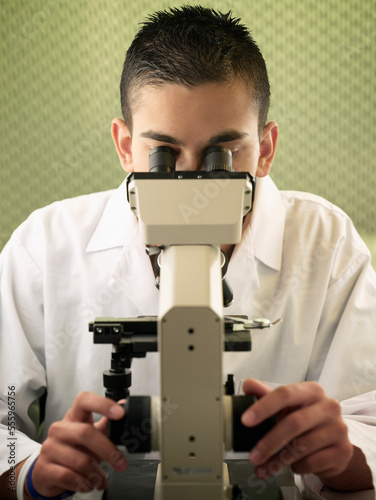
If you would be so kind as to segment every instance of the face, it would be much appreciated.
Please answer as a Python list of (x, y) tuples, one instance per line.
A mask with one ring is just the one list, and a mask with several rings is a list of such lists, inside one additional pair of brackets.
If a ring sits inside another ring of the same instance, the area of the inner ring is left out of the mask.
[(268, 174), (275, 148), (277, 124), (267, 125), (261, 138), (258, 135), (258, 116), (251, 104), (246, 86), (242, 81), (231, 84), (208, 83), (189, 89), (177, 84), (167, 84), (161, 87), (146, 86), (141, 92), (134, 106), (133, 117), (133, 130), (131, 135), (122, 120), (116, 119), (113, 123), (113, 137), (123, 168), (128, 172), (148, 172), (148, 153), (156, 146), (169, 146), (176, 152), (176, 170), (199, 170), (204, 169), (205, 150), (209, 147), (215, 145), (228, 147), (232, 151), (234, 171), (247, 171), (254, 175), (262, 176)]

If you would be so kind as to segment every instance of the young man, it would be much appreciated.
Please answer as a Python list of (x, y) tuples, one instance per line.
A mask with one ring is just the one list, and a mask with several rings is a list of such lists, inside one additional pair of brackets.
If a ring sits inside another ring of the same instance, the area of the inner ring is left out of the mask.
[[(230, 16), (199, 7), (187, 7), (154, 14), (141, 29), (127, 53), (121, 83), (123, 118), (113, 120), (112, 135), (124, 171), (148, 171), (148, 152), (157, 145), (167, 145), (175, 150), (177, 170), (202, 170), (206, 148), (212, 145), (226, 146), (232, 151), (234, 171), (247, 171), (257, 177), (255, 206), (244, 222), (242, 240), (238, 245), (223, 248), (230, 260), (227, 277), (234, 291), (234, 302), (225, 313), (284, 319), (272, 332), (254, 332), (252, 353), (227, 353), (224, 360), (226, 373), (234, 373), (238, 380), (244, 380), (244, 391), (261, 397), (243, 416), (244, 425), (252, 426), (272, 415), (278, 415), (278, 424), (251, 450), (250, 458), (261, 478), (289, 464), (297, 474), (314, 474), (322, 484), (342, 491), (372, 488), (376, 480), (375, 446), (376, 442), (375, 364), (376, 332), (376, 276), (370, 265), (370, 256), (345, 213), (315, 195), (278, 191), (268, 175), (276, 150), (279, 126), (274, 122), (266, 123), (269, 101), (269, 85), (264, 59), (246, 29)], [(102, 371), (108, 367), (109, 353), (107, 346), (94, 346), (86, 325), (97, 316), (127, 317), (158, 313), (158, 298), (152, 267), (138, 236), (138, 224), (127, 203), (124, 184), (117, 190), (59, 202), (34, 213), (13, 235), (1, 258), (1, 329), (0, 346), (2, 431), (5, 443), (9, 427), (7, 401), (10, 388), (17, 394), (17, 466), (14, 471), (26, 499), (31, 497), (24, 483), (25, 474), (36, 457), (30, 480), (37, 493), (49, 498), (70, 491), (89, 491), (106, 487), (106, 479), (98, 464), (106, 460), (117, 471), (126, 469), (126, 460), (104, 434), (108, 417), (121, 418), (124, 409), (102, 396)], [(157, 390), (158, 357), (148, 354), (147, 358), (133, 363), (133, 394), (154, 394)], [(30, 439), (35, 431), (27, 412), (30, 403), (43, 393), (47, 389), (44, 443), (40, 445)], [(15, 493), (9, 489), (8, 450), (1, 448), (1, 498), (15, 498)], [(104, 417), (94, 424), (93, 412)]]

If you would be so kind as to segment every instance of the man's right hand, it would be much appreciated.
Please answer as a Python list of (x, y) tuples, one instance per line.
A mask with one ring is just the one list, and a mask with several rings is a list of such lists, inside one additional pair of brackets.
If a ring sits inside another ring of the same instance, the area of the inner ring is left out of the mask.
[[(40, 453), (32, 472), (32, 483), (35, 490), (41, 495), (51, 497), (58, 495), (67, 490), (78, 492), (89, 492), (96, 488), (100, 490), (107, 488), (107, 476), (100, 466), (100, 462), (107, 462), (115, 471), (120, 472), (125, 471), (127, 464), (126, 459), (117, 448), (106, 436), (107, 419), (118, 420), (124, 416), (124, 410), (122, 406), (107, 398), (88, 392), (81, 392), (76, 398), (72, 406), (61, 421), (55, 422), (50, 426), (47, 437), (43, 443)], [(101, 414), (104, 418), (95, 424), (93, 420), (93, 412)]]

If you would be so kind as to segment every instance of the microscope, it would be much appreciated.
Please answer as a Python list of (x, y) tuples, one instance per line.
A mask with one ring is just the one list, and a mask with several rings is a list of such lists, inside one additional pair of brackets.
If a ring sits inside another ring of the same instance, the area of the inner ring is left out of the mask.
[[(261, 487), (248, 460), (243, 460), (242, 469), (232, 467), (236, 461), (224, 462), (224, 451), (248, 452), (273, 425), (272, 418), (253, 428), (243, 427), (240, 416), (256, 399), (250, 395), (235, 395), (233, 378), (231, 373), (223, 385), (222, 357), (224, 351), (251, 351), (251, 329), (268, 328), (274, 325), (267, 319), (248, 320), (247, 316), (224, 316), (222, 308), (232, 302), (232, 291), (226, 280), (227, 259), (220, 245), (238, 243), (241, 239), (243, 219), (252, 209), (256, 181), (249, 172), (233, 172), (231, 151), (224, 147), (214, 146), (206, 150), (205, 171), (175, 171), (175, 152), (165, 145), (152, 149), (149, 158), (149, 172), (131, 173), (126, 180), (129, 206), (138, 219), (140, 238), (155, 265), (156, 285), (159, 289), (159, 313), (157, 317), (117, 318), (96, 318), (89, 326), (96, 343), (112, 344), (111, 368), (102, 374), (107, 396), (115, 400), (126, 399), (125, 408), (126, 414), (123, 420), (109, 422), (108, 435), (117, 445), (125, 445), (129, 453), (146, 453), (155, 450), (160, 452), (160, 463), (151, 462), (151, 470), (139, 463), (132, 469), (132, 465), (120, 476), (112, 473), (104, 499), (180, 500), (281, 499), (281, 494), (272, 477)], [(147, 352), (158, 352), (160, 363), (160, 397), (131, 396), (131, 364), (133, 358), (146, 356)]]

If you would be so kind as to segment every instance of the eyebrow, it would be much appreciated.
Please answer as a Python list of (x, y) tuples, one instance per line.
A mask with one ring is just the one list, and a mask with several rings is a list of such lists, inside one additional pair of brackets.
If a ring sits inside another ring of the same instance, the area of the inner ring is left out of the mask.
[[(224, 131), (217, 135), (211, 137), (208, 142), (208, 147), (219, 143), (224, 143), (242, 139), (248, 136), (249, 134), (245, 132), (241, 132), (237, 130), (227, 130), (229, 131)], [(160, 132), (152, 130), (148, 130), (141, 133), (139, 137), (155, 140), (159, 142), (163, 142), (178, 146), (184, 146), (183, 142), (176, 138)]]
[(152, 130), (147, 130), (149, 131), (142, 132), (139, 137), (155, 140), (159, 142), (166, 142), (175, 145), (179, 146), (183, 146), (183, 142), (171, 136)]
[(241, 139), (243, 139), (249, 136), (249, 134), (245, 132), (241, 132), (237, 130), (228, 130), (210, 138), (209, 141), (209, 145), (213, 145), (224, 142), (229, 142)]

